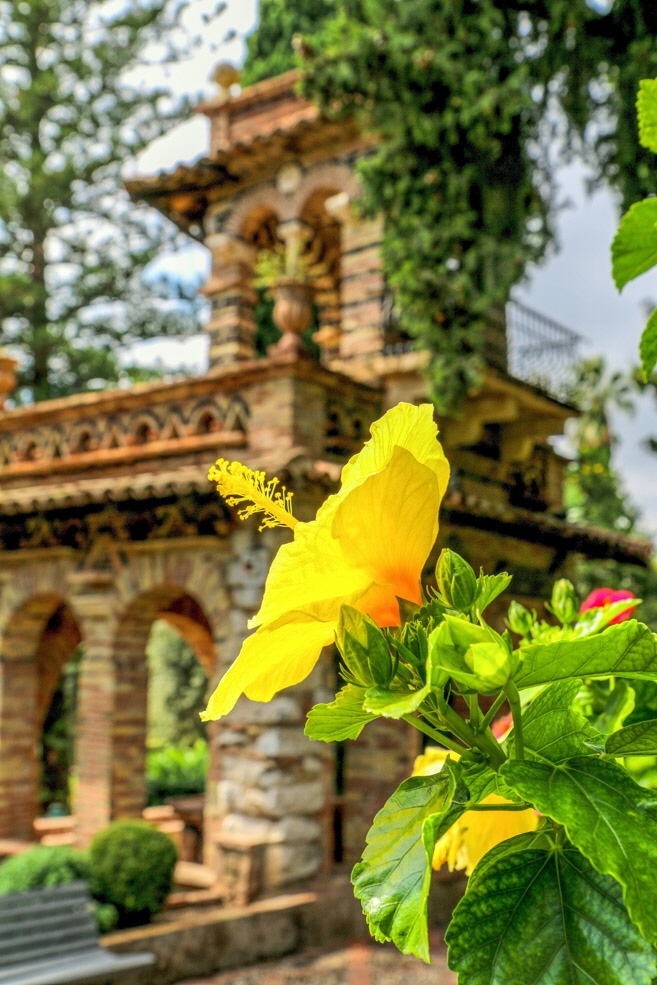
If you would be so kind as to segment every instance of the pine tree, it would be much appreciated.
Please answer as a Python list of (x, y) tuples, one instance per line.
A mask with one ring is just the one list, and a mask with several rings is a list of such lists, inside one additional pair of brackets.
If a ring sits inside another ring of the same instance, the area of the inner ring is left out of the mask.
[(119, 351), (138, 340), (199, 330), (192, 290), (164, 276), (148, 276), (148, 267), (175, 238), (175, 230), (149, 210), (132, 204), (121, 184), (121, 166), (180, 119), (186, 108), (161, 87), (145, 90), (127, 74), (143, 59), (146, 46), (160, 42), (176, 21), (170, 0), (138, 0), (111, 6), (97, 0), (0, 0), (0, 343), (20, 360), (17, 400), (38, 400), (107, 385), (124, 376), (138, 379), (140, 371), (119, 365)]

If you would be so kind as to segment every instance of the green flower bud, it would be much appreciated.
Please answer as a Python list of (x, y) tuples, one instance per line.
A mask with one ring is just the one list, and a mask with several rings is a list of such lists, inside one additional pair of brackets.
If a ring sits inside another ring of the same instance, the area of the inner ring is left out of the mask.
[(574, 587), (570, 581), (566, 579), (560, 579), (554, 584), (549, 608), (552, 612), (563, 625), (571, 625), (575, 620), (579, 613), (579, 601), (575, 593)]
[(443, 549), (436, 565), (435, 575), (440, 593), (451, 607), (459, 611), (468, 611), (478, 595), (478, 588), (477, 579), (471, 566), (459, 555), (449, 549)]
[(512, 632), (524, 637), (528, 636), (532, 627), (536, 620), (536, 613), (530, 611), (515, 600), (511, 600), (506, 619), (507, 624)]
[(357, 684), (367, 687), (375, 686), (388, 687), (395, 675), (397, 668), (397, 659), (393, 655), (387, 640), (382, 631), (371, 618), (354, 608), (345, 605), (341, 607), (336, 635), (337, 645), (348, 673)]
[(493, 693), (503, 687), (517, 666), (519, 654), (513, 652), (510, 640), (486, 625), (480, 625), (452, 615), (446, 615), (444, 621), (431, 635), (429, 640), (431, 667), (447, 671), (460, 686), (486, 694)]

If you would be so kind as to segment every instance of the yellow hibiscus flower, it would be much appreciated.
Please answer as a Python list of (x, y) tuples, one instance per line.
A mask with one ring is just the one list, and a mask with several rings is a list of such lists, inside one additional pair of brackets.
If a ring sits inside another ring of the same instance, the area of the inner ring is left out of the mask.
[(432, 406), (400, 403), (372, 425), (370, 441), (343, 467), (340, 492), (327, 498), (312, 522), (298, 522), (291, 512), (291, 496), (273, 480), (266, 482), (263, 473), (253, 473), (238, 463), (219, 461), (209, 474), (229, 503), (247, 502), (239, 514), (244, 517), (256, 512), (264, 512), (263, 526), (286, 525), (293, 529), (294, 540), (279, 549), (268, 575), (261, 608), (248, 625), (257, 631), (247, 638), (238, 657), (218, 685), (202, 718), (217, 719), (231, 710), (242, 692), (252, 700), (269, 701), (276, 692), (301, 681), (312, 671), (323, 647), (333, 642), (341, 605), (348, 604), (371, 616), (382, 627), (400, 624), (398, 598), (421, 603), (420, 575), (438, 532), (438, 509), (449, 479), (449, 466), (437, 437)]
[[(496, 845), (517, 835), (535, 830), (538, 826), (539, 818), (535, 811), (530, 808), (523, 811), (466, 811), (436, 843), (431, 866), (438, 871), (446, 862), (450, 871), (463, 870), (469, 876), (482, 857)], [(440, 772), (447, 758), (458, 759), (458, 754), (434, 747), (428, 747), (423, 755), (417, 757), (414, 764), (413, 775), (429, 775)], [(511, 802), (496, 794), (491, 794), (481, 802), (485, 805), (505, 805)]]

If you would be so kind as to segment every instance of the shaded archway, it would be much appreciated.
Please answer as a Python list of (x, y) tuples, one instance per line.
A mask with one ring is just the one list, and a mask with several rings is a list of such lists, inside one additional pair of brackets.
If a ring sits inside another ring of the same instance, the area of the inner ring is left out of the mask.
[(140, 593), (128, 606), (119, 619), (114, 645), (114, 711), (112, 723), (111, 812), (113, 817), (138, 817), (146, 803), (145, 778), (148, 694), (148, 669), (146, 650), (152, 625), (159, 619), (165, 620), (184, 638), (196, 655), (207, 676), (211, 676), (214, 665), (214, 646), (209, 622), (199, 603), (186, 591), (175, 585), (162, 585)]
[(8, 621), (1, 643), (0, 662), (0, 834), (6, 837), (31, 839), (33, 835), (33, 822), (39, 811), (40, 741), (44, 720), (65, 665), (74, 654), (81, 640), (79, 626), (67, 602), (56, 593), (45, 593), (28, 599), (17, 608)]

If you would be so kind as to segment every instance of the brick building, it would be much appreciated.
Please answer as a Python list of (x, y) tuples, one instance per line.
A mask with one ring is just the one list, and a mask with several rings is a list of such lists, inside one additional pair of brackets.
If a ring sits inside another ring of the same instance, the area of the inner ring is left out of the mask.
[[(37, 745), (45, 714), (64, 666), (81, 641), (85, 649), (79, 685), (75, 799), (76, 836), (81, 843), (116, 816), (138, 816), (143, 808), (147, 680), (145, 647), (153, 621), (163, 617), (190, 643), (210, 678), (216, 679), (235, 657), (259, 599), (270, 559), (286, 533), (237, 522), (206, 480), (208, 466), (218, 457), (234, 458), (281, 477), (295, 492), (295, 513), (308, 519), (336, 484), (342, 463), (361, 446), (371, 421), (399, 400), (426, 400), (425, 353), (414, 351), (392, 318), (379, 252), (383, 220), (359, 220), (351, 207), (359, 189), (354, 164), (369, 146), (354, 124), (329, 122), (294, 91), (294, 72), (246, 89), (234, 99), (226, 89), (201, 109), (212, 121), (209, 156), (172, 172), (129, 182), (130, 194), (156, 207), (212, 252), (212, 272), (204, 291), (211, 304), (209, 370), (200, 378), (140, 385), (129, 390), (85, 394), (0, 413), (0, 838), (31, 839), (37, 808)], [(574, 411), (558, 398), (558, 364), (550, 370), (548, 356), (572, 349), (574, 338), (565, 330), (517, 305), (491, 322), (487, 345), (489, 364), (480, 391), (469, 394), (462, 417), (441, 420), (441, 436), (455, 473), (441, 513), (440, 547), (450, 545), (487, 571), (512, 570), (516, 598), (538, 601), (575, 556), (606, 557), (643, 564), (649, 547), (618, 535), (574, 527), (563, 520), (562, 461), (548, 443)], [(307, 681), (264, 706), (242, 699), (227, 720), (212, 725), (204, 819), (204, 852), (207, 863), (252, 881), (250, 891), (275, 890), (328, 870), (335, 855), (351, 860), (359, 855), (374, 811), (410, 768), (417, 740), (402, 723), (369, 725), (359, 741), (337, 749), (309, 742), (303, 735), (304, 712), (336, 683), (330, 658)], [(277, 246), (307, 258), (315, 292), (317, 358), (300, 348), (291, 329), (264, 355), (257, 355), (253, 269), (259, 250)], [(0, 385), (11, 391), (9, 363)]]

